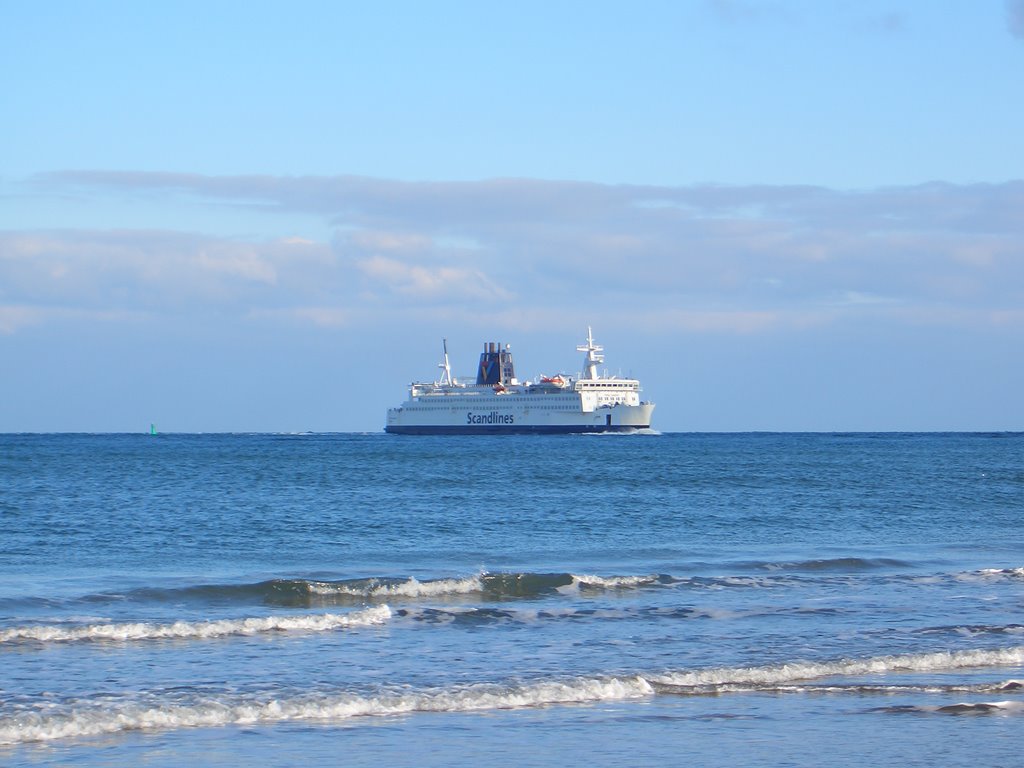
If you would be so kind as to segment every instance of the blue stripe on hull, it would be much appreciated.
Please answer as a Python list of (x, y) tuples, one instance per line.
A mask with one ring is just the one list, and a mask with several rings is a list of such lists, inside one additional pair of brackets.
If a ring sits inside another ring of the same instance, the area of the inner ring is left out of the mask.
[(561, 434), (584, 433), (628, 432), (649, 428), (649, 425), (599, 425), (484, 425), (462, 426), (386, 426), (385, 432), (396, 434), (420, 435), (511, 434)]

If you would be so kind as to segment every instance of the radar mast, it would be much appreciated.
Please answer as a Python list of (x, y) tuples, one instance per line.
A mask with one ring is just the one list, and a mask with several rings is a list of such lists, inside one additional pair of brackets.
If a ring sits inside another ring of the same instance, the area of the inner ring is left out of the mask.
[(437, 366), (443, 370), (442, 380), (441, 378), (440, 384), (446, 386), (457, 386), (456, 383), (452, 377), (447, 348), (447, 339), (443, 337), (443, 362)]
[(597, 372), (597, 365), (604, 362), (604, 356), (598, 353), (603, 352), (603, 347), (594, 343), (592, 336), (592, 329), (588, 325), (588, 335), (586, 344), (577, 345), (577, 351), (586, 353), (582, 378), (585, 380), (596, 380), (599, 378)]

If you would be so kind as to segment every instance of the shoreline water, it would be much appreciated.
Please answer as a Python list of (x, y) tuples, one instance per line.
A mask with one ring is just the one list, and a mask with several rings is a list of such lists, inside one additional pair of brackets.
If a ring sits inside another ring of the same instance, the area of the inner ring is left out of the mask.
[(613, 440), (580, 437), (408, 438), (381, 435), (218, 435), (0, 436), (0, 749), (4, 764), (276, 764), (344, 756), (346, 764), (445, 765), (498, 755), (515, 764), (545, 766), (586, 754), (592, 765), (659, 764), (684, 756), (698, 764), (817, 765), (826, 747), (835, 765), (905, 765), (929, 757), (944, 764), (1006, 764), (1018, 753), (1012, 735), (1024, 710), (1024, 559), (1024, 439), (966, 434), (871, 435), (669, 435)]

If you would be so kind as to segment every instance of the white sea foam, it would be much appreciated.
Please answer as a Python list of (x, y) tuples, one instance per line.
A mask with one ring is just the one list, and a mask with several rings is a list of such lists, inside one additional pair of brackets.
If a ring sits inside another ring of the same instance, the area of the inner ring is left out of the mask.
[(611, 590), (631, 588), (652, 584), (657, 581), (657, 576), (625, 576), (607, 577), (585, 574), (571, 574), (572, 583), (558, 590), (568, 589), (593, 588)]
[(305, 589), (312, 594), (321, 595), (350, 595), (356, 597), (367, 597), (371, 589), (355, 587), (343, 584), (338, 584), (327, 582), (306, 582)]
[(1019, 581), (1024, 579), (1024, 567), (1009, 568), (990, 568), (953, 574), (952, 578), (957, 581), (963, 583), (982, 583), (987, 584), (1004, 581)]
[(727, 576), (716, 579), (711, 588), (738, 587), (761, 589), (797, 583), (792, 579), (785, 577), (735, 576)]
[(389, 606), (383, 605), (345, 614), (330, 614), (275, 616), (199, 621), (180, 621), (162, 624), (145, 622), (88, 624), (80, 626), (31, 625), (0, 630), (0, 643), (32, 641), (43, 642), (66, 642), (104, 640), (143, 640), (173, 638), (184, 639), (202, 639), (230, 635), (250, 635), (280, 631), (300, 631), (313, 632), (384, 623), (392, 616)]
[(624, 678), (601, 678), (548, 681), (513, 687), (482, 685), (435, 692), (416, 692), (375, 696), (339, 695), (298, 695), (288, 698), (262, 700), (228, 696), (211, 699), (207, 696), (200, 700), (113, 704), (107, 702), (89, 706), (76, 705), (66, 709), (25, 712), (15, 717), (0, 719), (0, 745), (88, 736), (143, 729), (165, 729), (292, 721), (338, 720), (362, 716), (382, 716), (415, 712), (464, 712), (641, 698), (652, 695), (653, 689), (642, 677)]
[(405, 581), (391, 584), (383, 584), (373, 581), (362, 587), (326, 582), (310, 582), (307, 587), (311, 593), (322, 595), (341, 594), (373, 598), (392, 598), (396, 597), (407, 598), (432, 597), (479, 592), (484, 589), (483, 574), (458, 579), (442, 579), (434, 581), (420, 581), (412, 577)]
[(449, 594), (464, 594), (478, 592), (483, 590), (483, 576), (479, 574), (471, 577), (460, 579), (443, 579), (435, 581), (422, 582), (412, 577), (407, 581), (396, 584), (382, 585), (373, 590), (373, 596), (424, 597), (442, 596)]
[(652, 682), (679, 687), (709, 687), (742, 684), (757, 686), (786, 684), (798, 681), (838, 676), (853, 676), (874, 675), (898, 672), (928, 672), (976, 667), (975, 668), (1024, 664), (1024, 646), (1000, 649), (896, 655), (859, 660), (843, 660), (832, 662), (801, 662), (768, 666), (733, 668), (717, 668), (671, 672), (649, 678)]
[[(357, 717), (382, 716), (420, 712), (467, 712), (604, 701), (648, 698), (662, 686), (716, 690), (721, 693), (768, 687), (780, 692), (891, 690), (886, 685), (812, 686), (798, 682), (825, 677), (871, 675), (895, 672), (923, 672), (1024, 663), (1024, 646), (999, 650), (917, 654), (820, 663), (804, 662), (771, 666), (671, 672), (658, 676), (571, 678), (516, 685), (481, 684), (438, 690), (362, 695), (343, 693), (299, 693), (274, 699), (227, 693), (219, 695), (202, 694), (160, 693), (117, 703), (108, 699), (86, 704), (80, 698), (68, 704), (24, 707), (18, 712), (0, 719), (0, 745), (99, 735), (141, 729), (165, 729), (301, 721), (334, 721)], [(1023, 712), (1024, 702), (1012, 700), (909, 708), (940, 712)], [(1014, 680), (983, 686), (989, 692), (1020, 690), (1021, 682)], [(969, 686), (936, 686), (935, 693), (976, 690)], [(930, 690), (929, 686), (901, 686), (909, 690)]]
[(1024, 579), (1024, 567), (1019, 567), (1015, 568), (993, 569), (984, 569), (975, 573), (987, 579), (997, 578), (998, 579), (1002, 578), (1007, 579)]
[(649, 428), (636, 428), (618, 431), (596, 432), (579, 433), (581, 437), (611, 438), (620, 437), (625, 437), (641, 435), (646, 436), (661, 436), (663, 433), (655, 429)]

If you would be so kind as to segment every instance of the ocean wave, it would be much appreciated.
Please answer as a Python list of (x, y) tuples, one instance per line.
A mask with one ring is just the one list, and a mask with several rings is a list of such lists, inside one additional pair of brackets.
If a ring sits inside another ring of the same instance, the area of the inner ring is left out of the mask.
[(171, 623), (132, 622), (118, 623), (98, 623), (79, 626), (35, 625), (16, 627), (0, 630), (0, 643), (38, 642), (45, 643), (111, 640), (116, 641), (134, 641), (160, 639), (204, 639), (232, 635), (253, 635), (270, 632), (293, 631), (316, 632), (384, 623), (392, 616), (391, 608), (384, 605), (346, 614), (329, 614), (257, 617), (200, 621), (179, 621)]
[(839, 557), (786, 562), (765, 562), (756, 566), (766, 570), (779, 570), (805, 572), (842, 572), (876, 570), (891, 568), (905, 568), (909, 566), (907, 562), (895, 559), (885, 558)]
[(673, 671), (650, 677), (651, 682), (667, 688), (701, 690), (732, 685), (770, 686), (831, 677), (853, 677), (894, 673), (922, 673), (961, 669), (1020, 665), (1024, 663), (1024, 646), (989, 650), (946, 651), (877, 657), (873, 658), (822, 662), (796, 662), (777, 665)]
[[(992, 650), (913, 654), (831, 662), (798, 662), (772, 666), (675, 671), (652, 675), (631, 674), (552, 679), (510, 684), (484, 683), (418, 691), (393, 686), (378, 693), (296, 691), (277, 696), (229, 692), (172, 690), (133, 693), (129, 699), (113, 700), (108, 695), (91, 702), (80, 696), (62, 703), (18, 704), (0, 716), (0, 745), (94, 736), (125, 731), (274, 723), (286, 721), (330, 721), (421, 712), (469, 712), (648, 698), (657, 695), (720, 695), (734, 692), (891, 694), (895, 693), (1001, 695), (1024, 693), (1024, 684), (1019, 680), (970, 684), (900, 681), (892, 683), (843, 681), (827, 682), (827, 678), (912, 672), (920, 673), (1024, 664), (1024, 646)], [(881, 708), (890, 711), (929, 711), (955, 713), (1024, 711), (1024, 701), (1012, 700)]]
[(530, 598), (570, 590), (615, 591), (675, 582), (671, 577), (654, 575), (601, 576), (588, 574), (515, 572), (482, 572), (472, 576), (422, 581), (412, 578), (403, 580), (371, 579), (341, 582), (308, 582), (306, 589), (319, 596), (344, 595), (365, 599), (432, 598), (461, 595), (478, 594), (489, 599)]
[(636, 576), (619, 576), (603, 577), (595, 575), (585, 575), (569, 574), (571, 578), (570, 584), (560, 587), (560, 591), (569, 590), (590, 590), (615, 591), (648, 586), (659, 583), (658, 575)]
[(926, 627), (915, 631), (915, 633), (924, 635), (933, 634), (956, 634), (970, 637), (993, 634), (1000, 635), (1007, 634), (1014, 635), (1024, 634), (1024, 625), (1020, 624), (962, 625), (955, 624), (932, 627)]
[(373, 576), (335, 580), (307, 578), (280, 578), (248, 583), (207, 584), (172, 587), (146, 587), (87, 595), (78, 598), (24, 597), (9, 602), (12, 613), (26, 608), (68, 608), (91, 611), (104, 604), (188, 603), (214, 606), (223, 605), (255, 604), (309, 608), (335, 605), (355, 607), (369, 603), (434, 600), (475, 596), (481, 600), (530, 599), (551, 596), (664, 588), (704, 590), (792, 588), (814, 583), (853, 584), (872, 578), (930, 585), (946, 581), (989, 584), (1024, 579), (1024, 568), (985, 569), (971, 572), (923, 575), (904, 573), (884, 573), (873, 576), (869, 572), (906, 566), (899, 560), (845, 557), (787, 562), (754, 562), (731, 565), (736, 570), (715, 575), (676, 575), (661, 573), (603, 575), (587, 572), (494, 572), (483, 570), (473, 574), (426, 579), (409, 576)]
[(469, 626), (500, 623), (517, 624), (536, 624), (544, 622), (631, 621), (638, 619), (720, 621), (770, 614), (778, 615), (815, 613), (834, 616), (838, 611), (832, 608), (793, 608), (761, 609), (757, 611), (741, 611), (718, 608), (684, 605), (662, 606), (641, 606), (587, 607), (550, 604), (546, 607), (515, 608), (487, 606), (483, 607), (458, 606), (448, 607), (413, 606), (395, 608), (394, 616), (428, 624), (449, 624)]
[(434, 580), (421, 581), (413, 577), (403, 580), (368, 579), (345, 582), (328, 582), (316, 581), (300, 582), (312, 594), (320, 596), (342, 595), (363, 598), (375, 598), (380, 599), (436, 597), (483, 592), (485, 574), (480, 574), (463, 578), (445, 578)]
[(654, 587), (705, 588), (721, 588), (735, 586), (762, 586), (778, 583), (790, 584), (784, 577), (677, 577), (666, 574), (599, 575), (588, 573), (558, 572), (547, 573), (531, 572), (484, 572), (467, 577), (454, 577), (431, 580), (374, 578), (339, 581), (291, 581), (292, 588), (316, 597), (328, 599), (335, 597), (364, 600), (387, 599), (415, 599), (478, 594), (484, 599), (503, 600), (515, 598), (529, 599), (559, 594), (572, 595), (589, 592), (617, 592)]
[[(291, 578), (272, 579), (253, 583), (192, 585), (181, 587), (147, 587), (59, 600), (43, 597), (18, 598), (7, 607), (13, 612), (29, 607), (35, 610), (83, 605), (93, 610), (100, 605), (188, 603), (215, 606), (223, 605), (258, 604), (292, 607), (354, 606), (366, 603), (429, 600), (473, 596), (492, 600), (525, 599), (581, 592), (618, 591), (654, 586), (729, 586), (729, 579), (680, 579), (665, 575), (595, 575), (591, 574), (482, 571), (471, 575), (425, 579), (381, 576), (334, 580)], [(0, 608), (6, 604), (0, 598)]]
[(659, 618), (671, 617), (684, 618), (709, 618), (708, 614), (688, 607), (627, 609), (601, 608), (554, 607), (548, 608), (515, 609), (491, 607), (467, 607), (445, 608), (419, 607), (399, 608), (395, 610), (395, 616), (429, 624), (449, 624), (471, 626), (500, 623), (517, 624), (536, 624), (544, 622), (584, 621), (593, 620), (631, 620), (644, 615), (655, 615)]
[(651, 575), (579, 575), (568, 572), (549, 573), (481, 571), (467, 576), (453, 576), (431, 579), (379, 576), (334, 580), (295, 578), (281, 578), (249, 583), (190, 585), (182, 587), (144, 587), (129, 590), (88, 595), (76, 600), (53, 601), (48, 598), (20, 598), (18, 608), (27, 603), (35, 607), (62, 606), (76, 602), (90, 605), (131, 602), (146, 603), (172, 603), (187, 602), (220, 605), (251, 603), (303, 607), (337, 604), (343, 605), (379, 601), (438, 599), (475, 594), (487, 599), (529, 598), (552, 594), (565, 587), (595, 590), (619, 590), (659, 583), (668, 584), (677, 582), (672, 577)]
[(974, 684), (942, 683), (816, 683), (812, 682), (794, 683), (723, 683), (710, 686), (673, 686), (651, 679), (651, 684), (657, 693), (679, 695), (700, 695), (756, 692), (778, 694), (848, 694), (860, 695), (871, 694), (889, 695), (898, 694), (976, 694), (980, 695), (1021, 692), (1024, 686), (1019, 680)]
[(272, 723), (287, 721), (336, 721), (355, 717), (382, 716), (420, 712), (466, 712), (643, 698), (652, 694), (651, 686), (641, 677), (610, 677), (546, 681), (514, 686), (480, 685), (452, 689), (371, 696), (346, 694), (324, 695), (301, 694), (271, 699), (227, 695), (182, 701), (180, 695), (169, 700), (68, 706), (65, 710), (27, 711), (0, 720), (0, 745), (109, 734), (123, 731)]
[(998, 580), (1019, 580), (1024, 579), (1024, 567), (1018, 567), (1014, 568), (1003, 568), (999, 569), (995, 568), (985, 569), (960, 575), (961, 580), (971, 580), (979, 578), (987, 581)]

